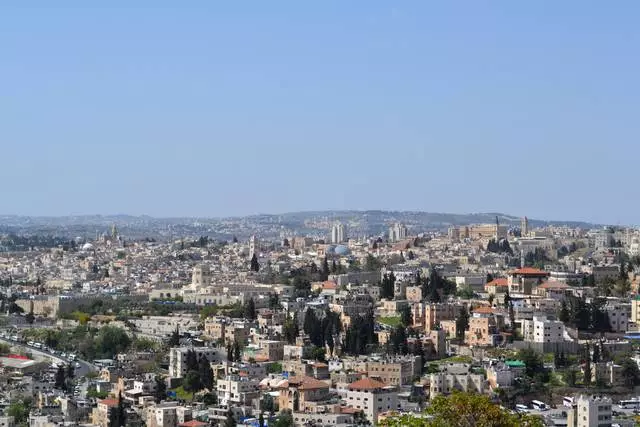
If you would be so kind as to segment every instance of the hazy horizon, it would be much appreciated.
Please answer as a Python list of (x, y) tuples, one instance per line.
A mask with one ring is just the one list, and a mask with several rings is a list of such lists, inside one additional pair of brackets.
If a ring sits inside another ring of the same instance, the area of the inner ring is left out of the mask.
[[(278, 212), (261, 212), (253, 214), (243, 215), (219, 216), (164, 216), (145, 214), (111, 213), (86, 213), (82, 214), (74, 213), (67, 215), (27, 215), (4, 213), (0, 213), (0, 217), (6, 216), (13, 217), (36, 218), (59, 218), (82, 217), (116, 217), (120, 216), (137, 218), (144, 217), (161, 220), (166, 219), (196, 219), (219, 220), (234, 218), (243, 218), (259, 216), (269, 216), (290, 215), (294, 214), (307, 215), (318, 213), (323, 214), (327, 214), (339, 212), (347, 212), (357, 214), (361, 214), (367, 212), (375, 212), (409, 214), (424, 214), (441, 215), (464, 216), (487, 216), (500, 215), (512, 218), (517, 220), (522, 218), (527, 215), (518, 216), (505, 212), (444, 212), (436, 211), (385, 209), (368, 209), (364, 210), (344, 209), (338, 209), (334, 210), (328, 209), (311, 209), (313, 210)], [(555, 218), (535, 218), (527, 216), (530, 221), (540, 221), (554, 223), (561, 223), (582, 222), (594, 225), (611, 225), (609, 226), (624, 225), (631, 226), (631, 224), (609, 224), (580, 219), (563, 218), (559, 219)]]
[(625, 1), (609, 4), (582, 1), (519, 3), (502, 1), (453, 3), (360, 1), (212, 3), (198, 0), (179, 4), (161, 0), (132, 3), (116, 0), (105, 5), (63, 0), (54, 4), (43, 1), (0, 6), (0, 68), (2, 152), (0, 212), (31, 216), (65, 216), (117, 211), (157, 217), (233, 217), (268, 212), (331, 210), (381, 210), (438, 212), (503, 212), (510, 215), (609, 224), (638, 224), (639, 203), (633, 196), (640, 146), (639, 100), (640, 44), (640, 3)]

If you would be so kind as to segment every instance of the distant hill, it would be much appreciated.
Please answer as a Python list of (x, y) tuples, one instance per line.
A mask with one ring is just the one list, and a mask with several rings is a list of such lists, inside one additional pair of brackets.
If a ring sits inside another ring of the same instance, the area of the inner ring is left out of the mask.
[[(448, 213), (439, 213), (415, 211), (381, 211), (377, 210), (365, 211), (307, 211), (286, 213), (277, 215), (270, 214), (254, 215), (246, 218), (279, 218), (283, 220), (291, 220), (298, 221), (313, 218), (325, 217), (337, 221), (349, 221), (360, 217), (374, 222), (381, 221), (399, 221), (419, 224), (431, 227), (447, 227), (453, 225), (462, 225), (495, 223), (497, 217), (501, 224), (520, 226), (521, 217), (495, 212), (462, 214)], [(544, 220), (528, 218), (529, 224), (534, 227), (553, 225), (565, 225), (570, 227), (591, 228), (601, 225), (580, 221)]]
[[(130, 238), (152, 237), (164, 240), (187, 236), (199, 236), (206, 235), (216, 239), (246, 238), (253, 233), (267, 239), (278, 239), (281, 233), (320, 236), (326, 236), (332, 223), (336, 221), (342, 221), (348, 226), (349, 236), (358, 236), (386, 234), (389, 226), (396, 222), (403, 222), (409, 229), (410, 233), (427, 231), (444, 230), (451, 226), (475, 224), (495, 223), (497, 217), (501, 224), (518, 227), (521, 219), (515, 216), (497, 212), (461, 214), (406, 211), (384, 211), (380, 210), (358, 211), (322, 211), (294, 212), (279, 214), (264, 214), (241, 217), (215, 218), (159, 218), (148, 216), (114, 215), (82, 215), (58, 217), (31, 217), (12, 215), (0, 215), (0, 233), (33, 234), (91, 238), (108, 231), (114, 223), (122, 234)], [(584, 222), (529, 219), (530, 226), (563, 225), (588, 229), (600, 226)]]

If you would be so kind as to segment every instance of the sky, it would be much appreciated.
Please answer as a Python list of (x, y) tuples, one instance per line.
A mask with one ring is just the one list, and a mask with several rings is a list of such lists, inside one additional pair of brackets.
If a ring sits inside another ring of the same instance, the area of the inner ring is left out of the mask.
[(267, 1), (40, 1), (0, 4), (0, 183), (0, 214), (41, 215), (114, 214), (211, 217), (333, 209), (377, 209), (464, 213), (492, 211), (541, 219), (580, 220), (614, 224), (639, 224), (640, 198), (637, 188), (640, 135), (640, 2), (632, 1), (605, 2), (582, 0), (520, 2), (508, 1)]

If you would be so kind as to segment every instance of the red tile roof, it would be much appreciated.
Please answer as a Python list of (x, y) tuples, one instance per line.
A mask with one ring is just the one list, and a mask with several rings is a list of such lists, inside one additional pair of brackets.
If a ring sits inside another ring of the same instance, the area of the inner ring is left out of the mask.
[(494, 312), (492, 308), (488, 306), (480, 306), (473, 310), (472, 313), (485, 314), (493, 314), (493, 312)]
[(370, 378), (364, 378), (362, 379), (350, 384), (349, 387), (350, 390), (374, 390), (383, 388), (386, 386), (384, 383), (374, 380)]
[(511, 271), (511, 273), (509, 274), (516, 275), (522, 275), (543, 276), (548, 276), (549, 274), (548, 272), (536, 268), (528, 267), (523, 267), (525, 268), (521, 268)]
[(325, 281), (322, 286), (324, 290), (325, 289), (336, 289), (337, 287), (336, 283), (335, 283), (331, 281)]
[(103, 404), (111, 407), (115, 407), (118, 406), (118, 400), (116, 399), (105, 399), (97, 401), (99, 404)]
[(189, 421), (182, 423), (179, 424), (179, 427), (199, 427), (206, 426), (209, 424), (196, 420), (192, 420), (190, 421)]
[(484, 286), (495, 286), (504, 287), (508, 286), (508, 280), (505, 278), (497, 278), (488, 283)]

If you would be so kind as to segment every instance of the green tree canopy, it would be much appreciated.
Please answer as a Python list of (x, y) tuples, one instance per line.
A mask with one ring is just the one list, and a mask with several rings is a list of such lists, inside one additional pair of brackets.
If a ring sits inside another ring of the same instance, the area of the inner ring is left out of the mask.
[(433, 399), (424, 416), (420, 417), (409, 415), (387, 418), (379, 424), (386, 427), (510, 427), (541, 427), (545, 426), (540, 418), (523, 415), (513, 414), (491, 401), (487, 396), (469, 393), (455, 392), (449, 396), (439, 395)]

